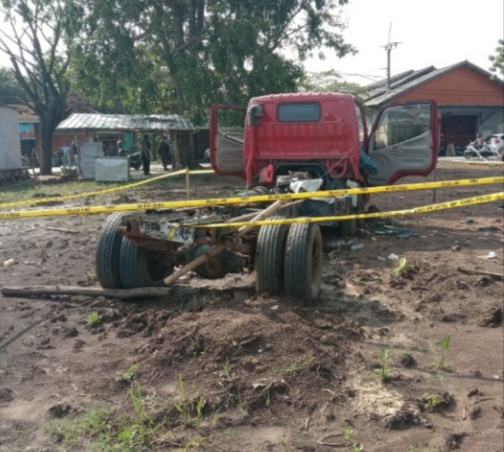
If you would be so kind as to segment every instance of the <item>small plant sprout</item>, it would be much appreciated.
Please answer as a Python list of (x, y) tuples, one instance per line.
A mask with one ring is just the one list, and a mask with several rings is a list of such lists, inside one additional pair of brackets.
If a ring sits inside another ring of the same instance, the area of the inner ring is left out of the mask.
[(342, 430), (342, 434), (343, 438), (347, 440), (350, 439), (353, 432), (353, 430), (348, 426), (344, 426)]
[(124, 372), (118, 371), (116, 375), (116, 381), (128, 383), (131, 383), (136, 374), (138, 370), (138, 364), (134, 364), (129, 367), (127, 371)]
[(442, 341), (440, 341), (431, 333), (429, 339), (430, 344), (429, 345), (430, 351), (433, 356), (434, 360), (434, 370), (441, 370), (446, 369), (446, 362), (450, 348), (451, 344), (451, 334), (444, 335)]
[(416, 268), (414, 264), (412, 263), (408, 263), (406, 258), (402, 257), (399, 262), (399, 266), (395, 268), (393, 272), (396, 276), (400, 276), (409, 277), (415, 272)]
[(389, 352), (387, 349), (383, 348), (380, 351), (380, 365), (381, 367), (376, 371), (379, 378), (381, 382), (385, 382), (390, 378), (389, 361)]
[(362, 443), (353, 443), (352, 448), (352, 452), (364, 452), (364, 447)]
[(227, 359), (223, 366), (221, 370), (218, 373), (218, 377), (220, 385), (223, 386), (233, 381), (234, 378), (231, 372), (231, 368)]
[(437, 408), (442, 401), (442, 397), (438, 394), (433, 393), (435, 394), (425, 394), (423, 395), (424, 405), (426, 410), (431, 411)]
[(102, 321), (103, 319), (102, 315), (97, 312), (93, 312), (87, 316), (87, 320), (89, 324), (95, 326), (95, 325), (99, 325)]
[(314, 361), (314, 357), (310, 357), (303, 359), (294, 361), (293, 363), (288, 366), (281, 369), (280, 372), (284, 375), (289, 375), (296, 374), (307, 367)]
[[(185, 425), (193, 424), (198, 430), (200, 425), (206, 401), (204, 395), (195, 395), (188, 398), (186, 391), (186, 387), (184, 378), (182, 374), (179, 374), (178, 380), (179, 392), (179, 401), (174, 405), (179, 414), (181, 422)], [(194, 418), (192, 417), (194, 413)]]
[(439, 365), (439, 368), (444, 369), (445, 367), (446, 359), (450, 348), (451, 340), (451, 336), (452, 335), (448, 334), (443, 337), (442, 345), (441, 354)]

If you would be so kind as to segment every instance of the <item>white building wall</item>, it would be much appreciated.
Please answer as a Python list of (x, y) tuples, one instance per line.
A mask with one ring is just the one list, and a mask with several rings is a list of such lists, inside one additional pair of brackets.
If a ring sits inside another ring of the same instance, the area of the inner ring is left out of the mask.
[(21, 156), (21, 150), (20, 139), (18, 129), (18, 113), (14, 110), (10, 108), (0, 106), (0, 170), (5, 169), (17, 169), (22, 167)]

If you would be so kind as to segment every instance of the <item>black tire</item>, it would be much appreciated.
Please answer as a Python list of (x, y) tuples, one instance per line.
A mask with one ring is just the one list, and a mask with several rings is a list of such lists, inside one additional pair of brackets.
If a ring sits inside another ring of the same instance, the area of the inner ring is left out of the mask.
[(96, 251), (95, 266), (98, 281), (103, 288), (114, 289), (119, 289), (124, 288), (121, 278), (120, 269), (120, 253), (123, 236), (116, 230), (121, 226), (123, 217), (127, 215), (127, 212), (115, 212), (107, 218), (103, 226), (98, 239), (98, 243)]
[[(195, 270), (197, 274), (204, 278), (212, 280), (222, 278), (228, 273), (226, 263), (226, 258), (227, 250), (223, 250), (223, 251), (212, 257), (202, 264), (198, 266)], [(202, 245), (197, 248), (193, 258), (194, 259), (198, 257), (209, 252), (213, 247), (209, 245)]]
[(288, 295), (302, 298), (308, 301), (314, 300), (319, 295), (322, 279), (322, 271), (323, 245), (321, 232), (319, 226), (313, 223), (300, 223), (292, 225), (288, 233), (285, 251), (285, 261), (284, 266), (285, 288)]
[[(257, 292), (260, 294), (267, 293), (271, 295), (275, 295), (284, 291), (284, 265), (285, 247), (290, 225), (267, 225), (261, 227), (258, 236), (255, 255), (256, 285)], [(268, 219), (282, 219), (282, 216), (273, 216)]]
[(173, 271), (173, 268), (168, 268), (162, 265), (160, 253), (136, 245), (126, 238), (123, 238), (120, 253), (120, 272), (122, 281), (125, 288), (156, 287), (163, 286), (163, 279)]

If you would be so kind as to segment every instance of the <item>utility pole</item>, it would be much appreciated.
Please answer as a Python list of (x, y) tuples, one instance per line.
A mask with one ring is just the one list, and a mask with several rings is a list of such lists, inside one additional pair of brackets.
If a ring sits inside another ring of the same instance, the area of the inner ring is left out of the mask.
[(390, 91), (391, 65), (391, 54), (392, 50), (396, 48), (402, 42), (391, 42), (391, 35), (392, 23), (390, 23), (388, 41), (389, 42), (385, 45), (381, 47), (386, 49), (387, 55), (387, 84), (386, 86), (387, 92)]

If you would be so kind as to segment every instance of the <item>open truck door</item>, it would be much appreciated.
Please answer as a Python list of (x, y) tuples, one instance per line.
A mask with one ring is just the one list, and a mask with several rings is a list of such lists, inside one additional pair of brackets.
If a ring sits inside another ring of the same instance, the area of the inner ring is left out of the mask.
[(392, 185), (400, 178), (412, 175), (426, 176), (430, 174), (437, 164), (439, 137), (439, 115), (436, 101), (414, 101), (410, 102), (389, 105), (380, 111), (373, 126), (368, 145), (368, 155), (377, 165), (379, 169), (377, 174), (369, 175), (367, 179), (370, 185)]
[(244, 149), (244, 131), (247, 107), (240, 105), (213, 105), (211, 108), (210, 123), (210, 158), (212, 167), (217, 174), (224, 175), (233, 175), (245, 177)]

